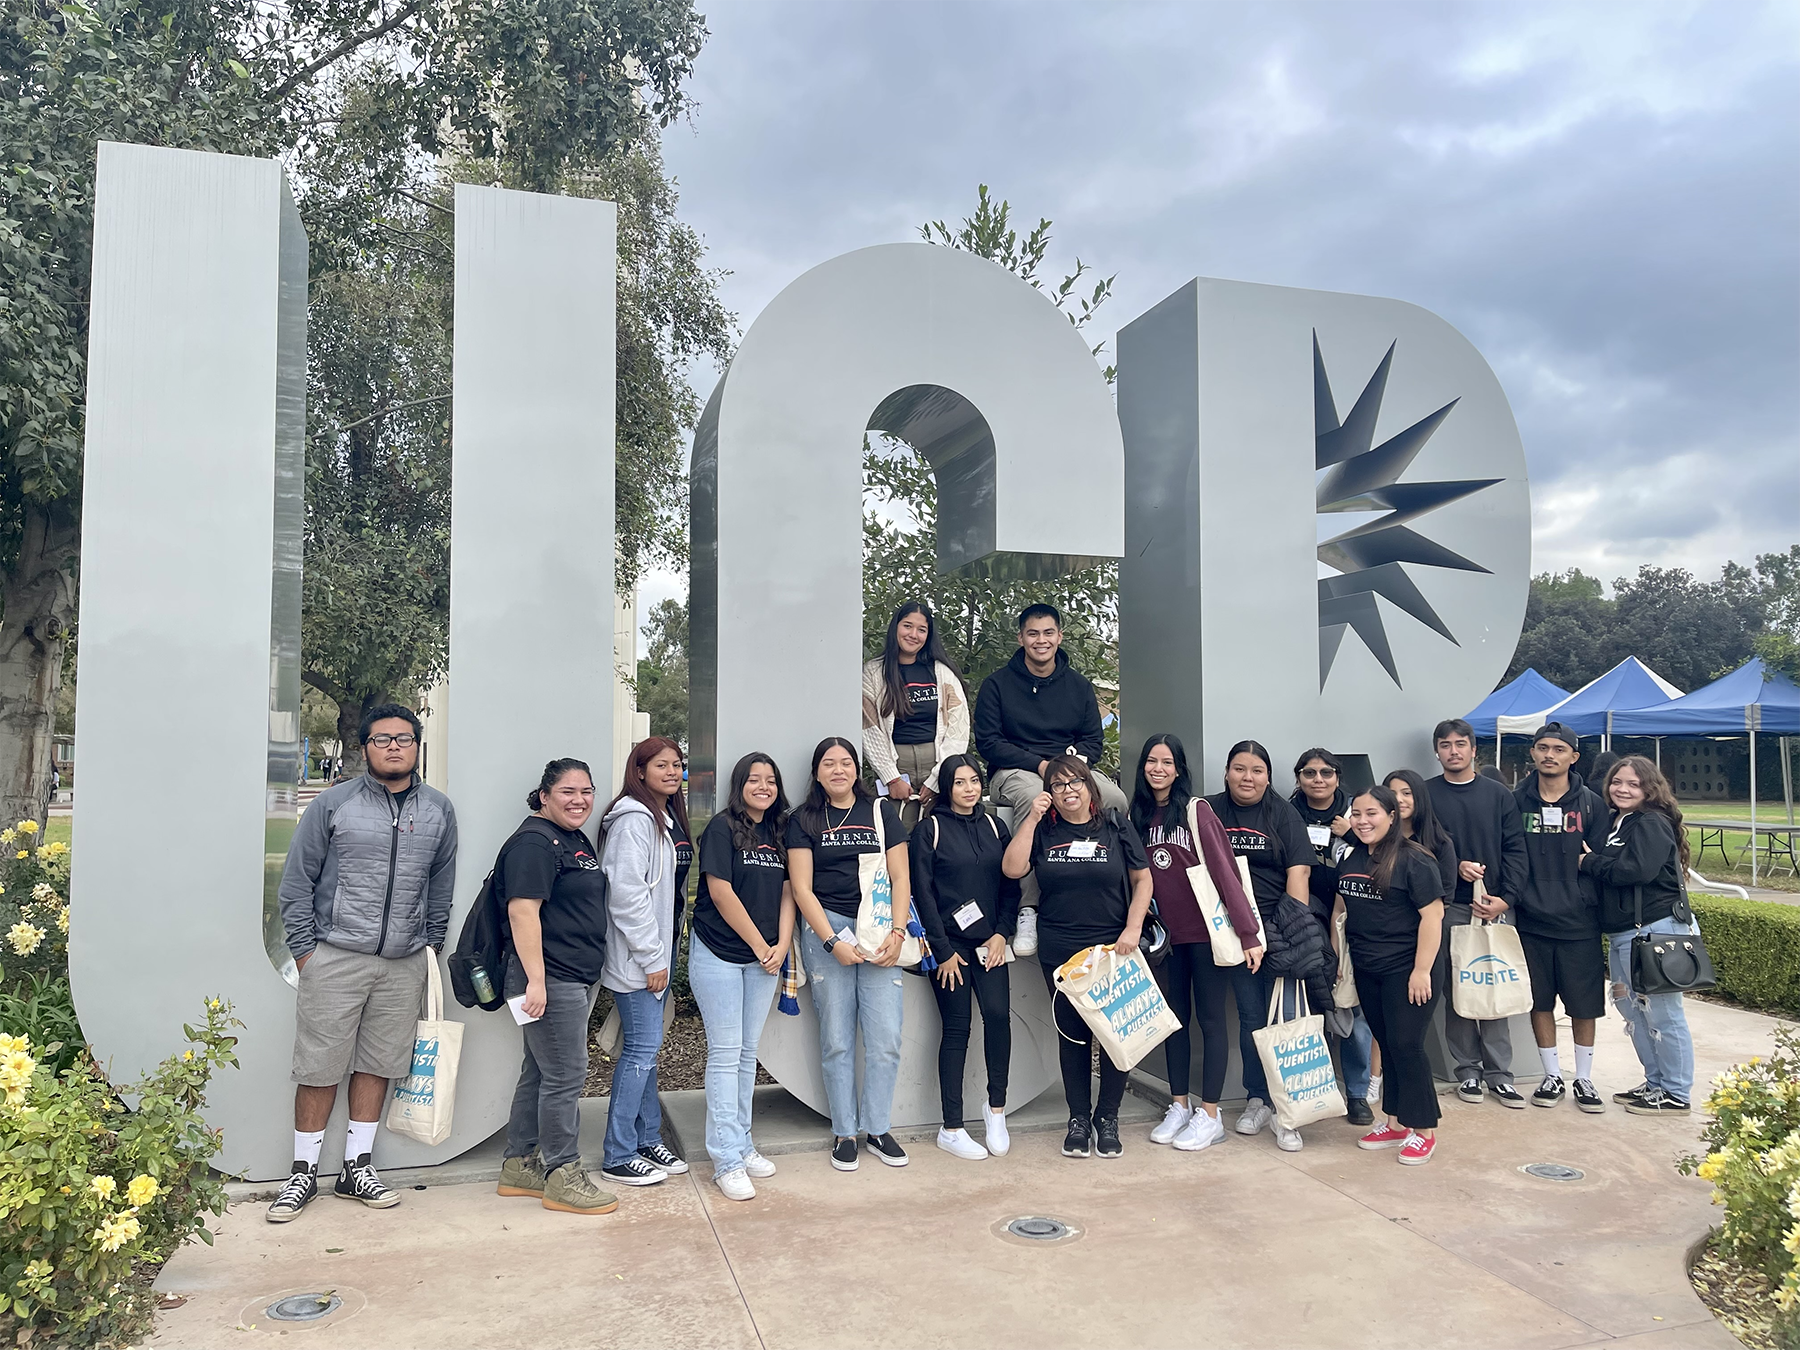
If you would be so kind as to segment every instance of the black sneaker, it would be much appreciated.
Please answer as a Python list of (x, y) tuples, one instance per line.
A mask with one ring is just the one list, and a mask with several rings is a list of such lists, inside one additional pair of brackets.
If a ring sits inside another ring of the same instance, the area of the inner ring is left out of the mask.
[(1596, 1114), (1605, 1112), (1606, 1107), (1591, 1080), (1575, 1079), (1572, 1085), (1572, 1095), (1577, 1106), (1582, 1112)]
[(641, 1156), (635, 1154), (620, 1163), (602, 1168), (602, 1175), (612, 1182), (626, 1186), (645, 1187), (659, 1184), (667, 1179), (668, 1173)]
[(1650, 1088), (1641, 1097), (1625, 1104), (1628, 1113), (1648, 1116), (1663, 1115), (1681, 1115), (1689, 1113), (1691, 1108), (1688, 1102), (1658, 1089)]
[(1360, 1127), (1372, 1125), (1374, 1120), (1373, 1112), (1367, 1100), (1361, 1097), (1350, 1097), (1347, 1101), (1346, 1119), (1348, 1123)]
[(1074, 1158), (1085, 1158), (1091, 1155), (1092, 1128), (1087, 1117), (1071, 1116), (1062, 1149), (1063, 1156)]
[(1508, 1108), (1523, 1109), (1526, 1105), (1526, 1100), (1511, 1083), (1495, 1083), (1490, 1086), (1489, 1090), (1495, 1099)]
[(1474, 1104), (1480, 1104), (1485, 1098), (1484, 1086), (1480, 1078), (1462, 1080), (1457, 1091), (1457, 1095), (1462, 1101)]
[(267, 1211), (265, 1216), (270, 1223), (281, 1223), (291, 1221), (317, 1194), (316, 1168), (295, 1159), (292, 1166), (292, 1173)]
[(870, 1134), (866, 1136), (867, 1147), (884, 1163), (893, 1167), (902, 1167), (908, 1164), (909, 1158), (902, 1146), (888, 1131), (880, 1134)]
[(1539, 1107), (1552, 1108), (1560, 1104), (1566, 1094), (1565, 1084), (1560, 1075), (1546, 1075), (1530, 1098), (1531, 1104)]
[(371, 1155), (364, 1153), (353, 1161), (346, 1159), (333, 1191), (339, 1197), (357, 1199), (369, 1207), (380, 1209), (391, 1207), (400, 1203), (401, 1195), (382, 1183), (372, 1165)]
[(1650, 1091), (1647, 1081), (1631, 1089), (1614, 1094), (1612, 1099), (1616, 1104), (1629, 1105), (1632, 1101), (1640, 1099)]
[(831, 1155), (831, 1164), (837, 1170), (848, 1172), (857, 1170), (859, 1163), (858, 1145), (854, 1137), (839, 1137), (834, 1139)]
[(686, 1174), (690, 1170), (687, 1162), (676, 1155), (662, 1142), (638, 1149), (639, 1155), (655, 1167), (670, 1175)]
[(1099, 1157), (1109, 1159), (1116, 1159), (1122, 1155), (1122, 1142), (1120, 1138), (1118, 1121), (1116, 1117), (1097, 1117), (1094, 1123), (1096, 1142), (1096, 1150)]

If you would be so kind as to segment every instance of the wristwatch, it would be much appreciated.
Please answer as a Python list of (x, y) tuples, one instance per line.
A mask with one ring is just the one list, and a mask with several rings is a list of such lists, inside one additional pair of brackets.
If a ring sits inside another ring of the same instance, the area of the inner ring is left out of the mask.
[(834, 934), (822, 940), (822, 945), (824, 950), (827, 954), (831, 954), (839, 939), (836, 934)]

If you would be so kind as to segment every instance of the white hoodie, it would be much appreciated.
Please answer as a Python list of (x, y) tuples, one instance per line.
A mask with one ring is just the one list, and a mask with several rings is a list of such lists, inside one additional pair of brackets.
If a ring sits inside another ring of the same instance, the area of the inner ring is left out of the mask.
[(671, 970), (676, 939), (675, 852), (667, 817), (658, 822), (641, 802), (626, 796), (604, 816), (605, 842), (602, 864), (608, 883), (606, 942), (601, 984), (611, 992), (628, 992), (647, 988), (647, 977), (652, 971)]

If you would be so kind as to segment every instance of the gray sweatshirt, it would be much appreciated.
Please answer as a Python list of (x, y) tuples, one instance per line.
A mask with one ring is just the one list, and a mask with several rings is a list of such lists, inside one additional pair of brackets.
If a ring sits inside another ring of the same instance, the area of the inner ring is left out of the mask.
[(676, 941), (675, 850), (667, 819), (656, 820), (645, 805), (628, 796), (616, 804), (604, 817), (605, 843), (602, 864), (608, 883), (606, 945), (601, 984), (611, 992), (626, 992), (645, 989), (650, 972), (671, 969)]

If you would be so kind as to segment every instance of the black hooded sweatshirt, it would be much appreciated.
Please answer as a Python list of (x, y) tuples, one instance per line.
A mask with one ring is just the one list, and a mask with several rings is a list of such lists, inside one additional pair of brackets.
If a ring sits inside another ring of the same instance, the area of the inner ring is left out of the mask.
[[(1324, 843), (1314, 842), (1315, 859), (1309, 878), (1310, 908), (1315, 916), (1329, 926), (1337, 894), (1337, 863), (1355, 842), (1355, 835), (1336, 836), (1328, 833)], [(1289, 799), (1311, 834), (1312, 826), (1329, 827), (1332, 821), (1349, 815), (1350, 801), (1348, 793), (1340, 787), (1329, 807), (1322, 810), (1310, 806), (1303, 791), (1297, 788)]]
[[(1516, 923), (1521, 932), (1559, 940), (1597, 939), (1600, 932), (1598, 892), (1591, 877), (1584, 875), (1580, 867), (1583, 843), (1596, 853), (1604, 846), (1607, 813), (1601, 800), (1576, 774), (1570, 773), (1568, 790), (1558, 800), (1547, 802), (1541, 798), (1539, 776), (1532, 772), (1514, 790), (1530, 864), (1528, 883), (1513, 903)], [(1546, 823), (1546, 807), (1552, 819)]]
[(1598, 882), (1601, 930), (1611, 935), (1636, 928), (1635, 900), (1641, 890), (1643, 924), (1674, 915), (1683, 906), (1681, 869), (1674, 827), (1661, 812), (1639, 810), (1617, 816), (1608, 824), (1601, 847), (1582, 858), (1582, 870)]
[(1036, 774), (1040, 762), (1072, 749), (1090, 764), (1097, 764), (1105, 751), (1102, 726), (1094, 688), (1059, 649), (1052, 673), (1040, 679), (1028, 671), (1023, 648), (1016, 650), (1007, 664), (984, 679), (978, 695), (974, 719), (975, 744), (991, 773), (1004, 769), (1022, 769)]

